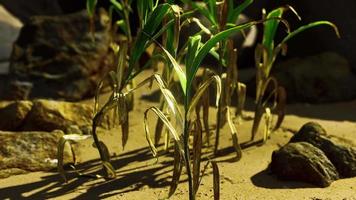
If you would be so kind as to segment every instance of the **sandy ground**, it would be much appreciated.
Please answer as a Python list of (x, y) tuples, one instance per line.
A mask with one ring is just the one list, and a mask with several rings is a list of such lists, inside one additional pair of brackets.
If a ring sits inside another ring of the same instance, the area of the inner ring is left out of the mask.
[[(167, 196), (172, 173), (172, 155), (164, 155), (159, 158), (158, 162), (152, 157), (146, 141), (143, 126), (143, 111), (147, 108), (158, 103), (140, 99), (136, 104), (134, 111), (130, 113), (130, 137), (127, 145), (123, 151), (121, 144), (120, 131), (116, 129), (101, 134), (101, 138), (109, 147), (114, 156), (112, 162), (117, 170), (117, 178), (109, 181), (84, 177), (79, 177), (74, 173), (69, 174), (69, 182), (65, 184), (56, 172), (37, 172), (0, 179), (0, 199), (121, 199), (125, 200), (152, 199), (163, 199)], [(328, 134), (335, 135), (350, 139), (356, 142), (356, 101), (342, 103), (318, 105), (296, 104), (288, 106), (288, 114), (283, 124), (283, 128), (274, 133), (265, 145), (252, 147), (244, 150), (242, 159), (237, 162), (222, 161), (218, 163), (221, 176), (221, 199), (228, 200), (232, 199), (245, 200), (255, 199), (282, 200), (288, 199), (295, 200), (305, 199), (316, 200), (356, 200), (356, 178), (344, 179), (336, 181), (327, 188), (318, 188), (312, 185), (299, 182), (291, 182), (278, 180), (266, 170), (271, 160), (272, 151), (287, 143), (292, 134), (289, 130), (297, 130), (305, 123), (311, 121), (319, 122), (327, 130)], [(92, 146), (92, 140), (76, 145), (76, 152), (79, 158), (79, 170), (88, 173), (101, 173), (97, 151)], [(197, 195), (199, 199), (213, 199), (212, 182), (212, 169), (208, 168), (203, 178)], [(231, 142), (230, 134), (226, 126), (222, 132), (220, 149), (226, 150), (222, 155), (221, 160), (226, 160), (234, 155), (230, 150)], [(182, 181), (172, 199), (177, 200), (188, 199), (186, 177), (182, 175)], [(239, 138), (241, 142), (248, 140), (252, 121), (247, 121), (238, 126)], [(138, 94), (149, 94), (148, 88), (138, 90)], [(151, 124), (155, 123), (155, 118), (151, 118)], [(252, 115), (252, 112), (247, 111), (246, 115)]]

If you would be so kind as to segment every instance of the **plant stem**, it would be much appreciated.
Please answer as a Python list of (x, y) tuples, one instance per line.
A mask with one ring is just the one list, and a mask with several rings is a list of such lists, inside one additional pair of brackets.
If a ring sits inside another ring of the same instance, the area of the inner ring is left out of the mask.
[(185, 122), (184, 133), (184, 144), (185, 162), (187, 172), (189, 188), (189, 200), (195, 200), (195, 193), (193, 190), (193, 182), (191, 169), (190, 164), (190, 158), (189, 143), (189, 124), (186, 120)]
[(190, 159), (189, 140), (189, 120), (187, 115), (188, 113), (187, 112), (189, 108), (190, 100), (190, 91), (187, 91), (184, 101), (184, 107), (185, 111), (184, 118), (184, 131), (183, 135), (184, 143), (184, 150), (185, 164), (187, 172), (189, 188), (189, 200), (195, 200), (195, 193), (193, 189), (193, 182), (191, 169), (190, 164)]

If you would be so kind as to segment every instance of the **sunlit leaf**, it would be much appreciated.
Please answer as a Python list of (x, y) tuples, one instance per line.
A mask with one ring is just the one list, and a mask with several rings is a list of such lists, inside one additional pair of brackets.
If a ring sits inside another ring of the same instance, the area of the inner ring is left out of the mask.
[(241, 147), (240, 147), (236, 128), (232, 120), (232, 117), (230, 112), (230, 108), (229, 107), (225, 108), (227, 109), (226, 114), (227, 112), (227, 118), (228, 124), (230, 128), (232, 140), (233, 142), (233, 146), (237, 155), (236, 156), (236, 160), (240, 160), (242, 156), (242, 152)]
[(220, 98), (221, 90), (221, 81), (219, 76), (215, 75), (213, 75), (203, 83), (200, 86), (197, 90), (190, 103), (189, 108), (187, 111), (187, 115), (189, 118), (196, 107), (200, 99), (204, 93), (209, 87), (209, 85), (213, 83), (214, 81), (216, 84), (216, 106), (218, 103)]
[(145, 127), (146, 139), (149, 144), (149, 146), (154, 157), (158, 156), (157, 155), (157, 150), (152, 140), (151, 139), (148, 122), (148, 112), (151, 111), (157, 115), (159, 119), (161, 119), (164, 124), (174, 139), (178, 146), (181, 153), (182, 153), (182, 157), (184, 155), (184, 151), (183, 144), (181, 140), (181, 136), (177, 133), (174, 127), (162, 111), (155, 107), (150, 107), (152, 108), (147, 109), (144, 114), (144, 123)]

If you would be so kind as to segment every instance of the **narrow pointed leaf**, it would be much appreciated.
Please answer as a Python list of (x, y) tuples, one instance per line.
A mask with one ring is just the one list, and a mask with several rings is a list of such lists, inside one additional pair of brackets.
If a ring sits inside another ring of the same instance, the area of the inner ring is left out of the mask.
[(221, 41), (226, 39), (236, 32), (239, 32), (244, 29), (248, 28), (264, 21), (257, 21), (255, 22), (251, 22), (236, 26), (228, 29), (224, 31), (218, 33), (211, 38), (201, 47), (192, 64), (191, 65), (190, 73), (187, 82), (187, 90), (190, 90), (192, 86), (192, 82), (199, 67), (202, 61), (205, 57), (216, 44)]
[(173, 165), (173, 173), (172, 180), (169, 191), (168, 198), (169, 198), (173, 195), (176, 190), (179, 183), (180, 178), (182, 170), (183, 164), (183, 162), (181, 154), (177, 143), (175, 142), (174, 160)]
[(213, 76), (212, 76), (203, 83), (201, 85), (196, 92), (191, 101), (187, 113), (188, 118), (190, 118), (192, 113), (196, 107), (200, 99), (204, 93), (209, 87), (210, 84), (214, 82), (216, 83), (216, 106), (218, 103), (220, 98), (221, 92), (221, 81), (219, 76), (215, 75)]
[(181, 137), (176, 131), (172, 124), (164, 114), (164, 113), (157, 108), (156, 107), (152, 107), (148, 109), (147, 109), (144, 114), (144, 121), (145, 127), (146, 139), (149, 144), (149, 146), (154, 157), (158, 156), (157, 155), (157, 150), (152, 140), (151, 139), (148, 122), (148, 112), (151, 111), (157, 115), (159, 119), (161, 119), (164, 124), (174, 139), (177, 144), (182, 155), (183, 157), (184, 153), (183, 144), (182, 145)]
[(328, 21), (317, 21), (306, 25), (302, 26), (288, 34), (283, 40), (281, 43), (281, 44), (286, 43), (286, 42), (300, 33), (311, 28), (312, 28), (324, 25), (331, 26), (334, 30), (338, 38), (339, 37), (340, 39), (340, 34), (338, 29), (336, 25)]
[(230, 128), (232, 140), (233, 142), (233, 146), (235, 150), (236, 154), (236, 160), (240, 160), (242, 156), (242, 151), (239, 142), (237, 134), (237, 131), (232, 119), (229, 106), (228, 108), (227, 106), (227, 113), (226, 111), (227, 117), (228, 124)]
[(287, 96), (285, 89), (283, 87), (279, 87), (278, 90), (278, 102), (275, 111), (277, 114), (277, 121), (274, 128), (273, 129), (274, 131), (278, 129), (281, 125), (284, 119), (285, 115)]
[(244, 2), (239, 5), (239, 6), (235, 8), (230, 8), (233, 9), (232, 11), (228, 13), (227, 23), (230, 23), (235, 24), (238, 19), (239, 15), (250, 5), (252, 4), (254, 0), (245, 0)]
[(219, 169), (217, 163), (212, 161), (211, 163), (213, 170), (213, 186), (214, 196), (214, 200), (220, 200), (220, 176)]

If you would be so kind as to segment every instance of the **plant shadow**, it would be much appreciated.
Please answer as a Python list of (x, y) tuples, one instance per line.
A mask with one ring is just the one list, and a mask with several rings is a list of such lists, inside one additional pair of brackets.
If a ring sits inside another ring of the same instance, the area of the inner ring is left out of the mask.
[[(101, 161), (99, 160), (94, 160), (83, 163), (76, 166), (77, 170), (82, 173), (86, 173), (86, 176), (79, 176), (74, 171), (67, 173), (67, 178), (68, 182), (64, 183), (58, 173), (42, 177), (40, 181), (23, 184), (0, 189), (0, 199), (9, 199), (13, 200), (26, 199), (41, 199), (60, 198), (62, 195), (74, 192), (80, 194), (75, 197), (75, 199), (101, 199), (127, 192), (140, 190), (145, 186), (152, 188), (163, 188), (170, 185), (170, 176), (164, 175), (165, 174), (171, 174), (173, 160), (165, 158), (163, 162), (159, 162), (159, 164), (153, 164), (152, 157), (150, 150), (146, 148), (142, 148), (122, 154), (118, 157), (112, 158), (112, 163), (115, 168), (117, 173), (117, 177), (111, 180), (97, 179), (90, 178), (98, 174), (102, 174)], [(146, 163), (137, 167), (125, 169), (120, 169), (133, 162)]]

